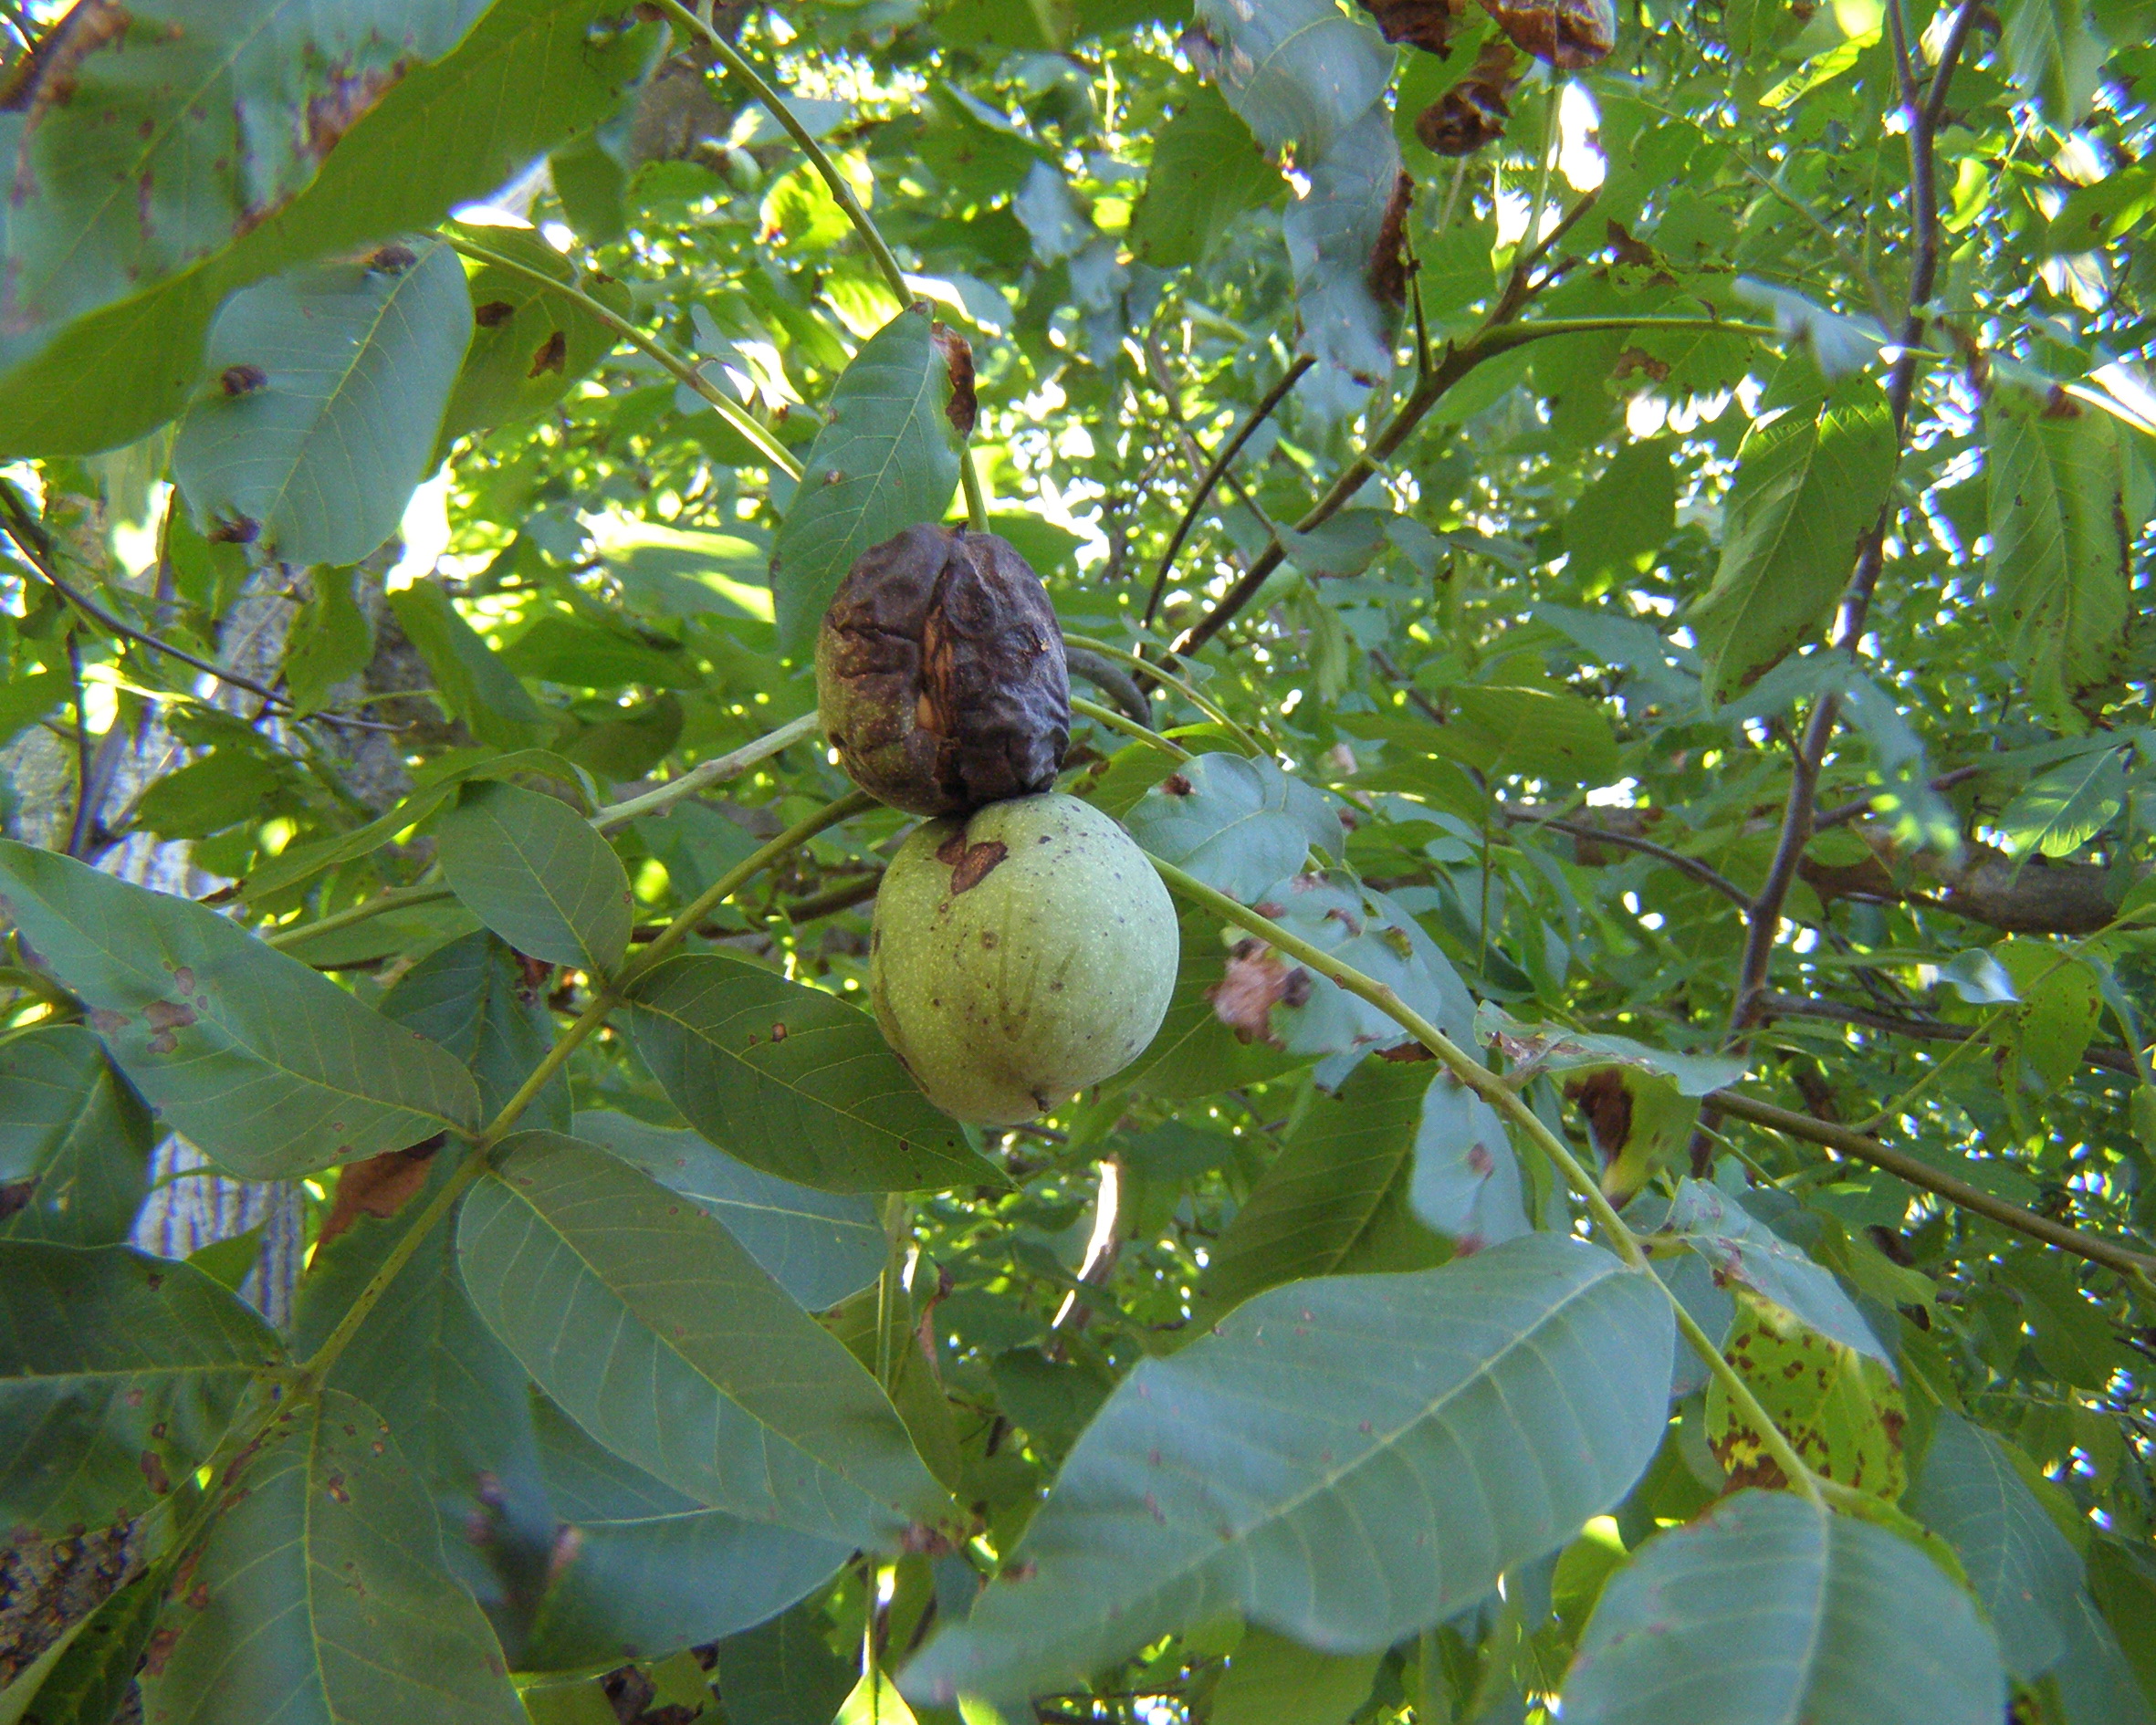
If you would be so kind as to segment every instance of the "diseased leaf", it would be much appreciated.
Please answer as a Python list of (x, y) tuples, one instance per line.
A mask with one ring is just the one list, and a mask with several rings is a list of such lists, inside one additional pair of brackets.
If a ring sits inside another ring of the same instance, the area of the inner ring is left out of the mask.
[(816, 628), (845, 573), (863, 552), (913, 525), (940, 519), (958, 482), (958, 459), (945, 410), (951, 391), (946, 365), (931, 339), (931, 320), (924, 308), (905, 309), (863, 345), (832, 390), (827, 418), (803, 462), (804, 474), (777, 537), (771, 568), (780, 650), (800, 655), (812, 644)]
[(110, 1065), (98, 1038), (79, 1026), (58, 1025), (29, 1030), (0, 1044), (0, 1238), (84, 1246), (115, 1244), (126, 1239), (147, 1188), (147, 1163), (153, 1140), (152, 1124), (139, 1100)]
[[(1907, 1477), (1901, 1439), (1907, 1417), (1901, 1394), (1887, 1364), (1801, 1324), (1784, 1309), (1740, 1292), (1737, 1318), (1722, 1350), (1807, 1466), (1825, 1478), (1892, 1501), (1900, 1496)], [(1786, 1483), (1784, 1473), (1716, 1377), (1709, 1385), (1706, 1430), (1716, 1456), (1735, 1483), (1778, 1487)]]
[(1776, 1304), (1820, 1334), (1893, 1367), (1892, 1359), (1832, 1274), (1746, 1212), (1719, 1188), (1701, 1180), (1682, 1178), (1663, 1229), (1707, 1260), (1720, 1282), (1736, 1282)]
[(793, 983), (752, 961), (727, 954), (706, 953), (669, 959), (635, 981), (626, 1023), (637, 1051), (684, 1116), (717, 1146), (763, 1172), (830, 1191), (896, 1191), (994, 1180), (993, 1172), (970, 1151), (959, 1128), (926, 1101), (866, 1013), (823, 991)]
[[(405, 972), (381, 1002), (383, 1017), (428, 1037), (467, 1069), (478, 1089), (482, 1117), (492, 1119), (538, 1066), (553, 1041), (553, 1024), (539, 989), (504, 943), (484, 931), (456, 938), (436, 948)], [(521, 1118), (523, 1125), (567, 1129), (570, 1116), (567, 1077), (557, 1075), (531, 1100)]]
[[(437, 443), (444, 444), (466, 433), (484, 432), (547, 410), (602, 361), (619, 341), (612, 328), (581, 306), (521, 275), (492, 264), (466, 263), (467, 286), (474, 323), (472, 337), (443, 413)], [(624, 313), (628, 304), (626, 290), (591, 272), (581, 272), (537, 234), (506, 227), (463, 228), (459, 235)]]
[(1606, 1585), (1563, 1689), (1565, 1725), (1663, 1725), (1680, 1718), (1830, 1725), (1997, 1725), (2006, 1703), (1997, 1644), (1967, 1597), (1917, 1544), (1873, 1522), (1829, 1513), (1792, 1495), (1746, 1490), (1716, 1505), (1702, 1521), (1661, 1533)]
[(288, 1177), (478, 1125), (478, 1096), (467, 1073), (425, 1039), (396, 1027), (302, 965), (267, 947), (230, 921), (187, 901), (140, 888), (54, 853), (0, 840), (0, 905), (43, 963), (88, 1005), (90, 1021), (114, 1059), (167, 1125), (183, 1133), (220, 1166), (248, 1178)]
[(951, 1509), (877, 1384), (709, 1216), (594, 1146), (549, 1133), (524, 1133), (512, 1139), (491, 1176), (465, 1199), (456, 1248), (466, 1291), (481, 1315), (547, 1393), (597, 1440), (703, 1505), (819, 1537), (891, 1550), (913, 1524), (944, 1521)]
[[(22, 363), (0, 354), (0, 448), (11, 453), (81, 454), (126, 444), (182, 411), (199, 378), (204, 333), (220, 303), (234, 290), (293, 264), (429, 227), (456, 204), (494, 191), (556, 141), (611, 112), (643, 74), (665, 35), (657, 26), (619, 28), (616, 0), (497, 0), (486, 7), (465, 1), (427, 20), (429, 34), (449, 19), (478, 17), (459, 44), (433, 63), (379, 68), (370, 79), (340, 85), (327, 111), (333, 119), (371, 105), (308, 171), (312, 176), (283, 207), (205, 235), (213, 252), (200, 266), (127, 286), (128, 297), (63, 327)], [(287, 8), (253, 0), (231, 12), (238, 37), (183, 36), (183, 56), (239, 50), (216, 76), (260, 57), (261, 87), (283, 86), (270, 125), (292, 138), (320, 137), (305, 120), (305, 89), (314, 73), (281, 58), (300, 29), (316, 26)], [(227, 112), (212, 103), (192, 110), (164, 135), (183, 146), (202, 124), (215, 130)], [(406, 8), (394, 9), (369, 52), (398, 54), (393, 41), (413, 24)], [(134, 220), (134, 195), (111, 200), (109, 183), (89, 186), (111, 220)], [(244, 183), (245, 171), (206, 151), (190, 171)], [(122, 79), (140, 76), (141, 57), (133, 52), (112, 68)], [(99, 147), (124, 150), (134, 141), (115, 131)], [(365, 28), (375, 10), (362, 6), (348, 27)], [(249, 33), (249, 21), (274, 16), (278, 26)], [(0, 116), (0, 149), (16, 120)], [(360, 62), (323, 60), (353, 72)], [(159, 26), (138, 21), (135, 36)]]
[(212, 1523), (185, 1596), (167, 1603), (159, 1634), (169, 1636), (141, 1676), (145, 1716), (185, 1725), (256, 1725), (272, 1719), (305, 1725), (339, 1725), (349, 1720), (424, 1719), (448, 1725), (523, 1725), (523, 1711), (486, 1617), (443, 1569), (441, 1533), (434, 1510), (378, 1415), (353, 1397), (333, 1390), (288, 1404), (242, 1468)]
[(1308, 1646), (1340, 1653), (1376, 1650), (1483, 1597), (1504, 1570), (1555, 1549), (1638, 1479), (1663, 1433), (1673, 1331), (1667, 1301), (1650, 1280), (1595, 1248), (1536, 1234), (1431, 1270), (1302, 1281), (1260, 1295), (1175, 1356), (1141, 1362), (1083, 1434), (998, 1581), (983, 1593), (965, 1622), (940, 1632), (901, 1675), (908, 1697), (947, 1704), (961, 1689), (1000, 1702), (1069, 1687), (1166, 1630), (1194, 1625), (1232, 1608)]
[(1415, 1216), (1428, 1227), (1454, 1239), (1456, 1251), (1466, 1254), (1528, 1232), (1530, 1225), (1524, 1206), (1520, 1166), (1502, 1121), (1481, 1097), (1446, 1073), (1431, 1078), (1424, 1094), (1416, 1134), (1410, 1201)]
[(284, 1357), (276, 1336), (256, 1313), (199, 1270), (116, 1245), (89, 1249), (23, 1241), (0, 1241), (0, 1525), (26, 1524), (58, 1535), (77, 1525), (103, 1526), (140, 1515), (166, 1495), (212, 1452), (255, 1374)]
[(173, 446), (173, 474), (207, 535), (256, 546), (259, 554), (295, 563), (351, 564), (375, 551), (396, 528), (414, 488), (426, 475), (437, 426), (472, 332), (472, 314), (458, 258), (445, 244), (422, 240), (385, 244), (358, 261), (311, 264), (244, 290), (226, 302), (208, 333), (206, 388), (190, 407)]
[(583, 819), (560, 800), (497, 780), (475, 780), (463, 786), (456, 803), (436, 823), (441, 869), (452, 889), (478, 919), (519, 953), (603, 977), (618, 965), (627, 947), (633, 923), (633, 900), (625, 870), (612, 847)]

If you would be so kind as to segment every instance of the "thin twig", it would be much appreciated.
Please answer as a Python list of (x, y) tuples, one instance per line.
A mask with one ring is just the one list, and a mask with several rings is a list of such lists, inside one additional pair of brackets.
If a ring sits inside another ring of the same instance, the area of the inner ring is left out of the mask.
[[(1982, 1036), (1986, 1027), (1957, 1024), (1932, 1018), (1902, 1015), (1770, 991), (1759, 997), (1759, 1019), (1800, 1018), (1844, 1024), (1919, 1040), (1963, 1042)], [(2083, 1059), (2093, 1067), (2131, 1076), (2139, 1076), (2131, 1050), (2095, 1044), (2085, 1051)]]
[(1191, 752), (1143, 725), (1133, 720), (1115, 709), (1074, 695), (1071, 697), (1072, 711), (1146, 743), (1180, 761), (1192, 759)]
[(1300, 354), (1220, 448), (1199, 478), (1161, 559), (1143, 617), (1144, 625), (1150, 629), (1161, 603), (1175, 559), (1214, 489), (1241, 448), (1277, 408), (1315, 362), (1314, 354)]
[[(1842, 825), (1859, 818), (1870, 810), (1879, 796), (1891, 790), (1891, 787), (1883, 787), (1878, 790), (1850, 800), (1816, 817), (1813, 822), (1814, 834)], [(1928, 787), (1933, 792), (1940, 793), (1993, 770), (1986, 766), (1973, 765), (1954, 769), (1930, 780)]]
[(245, 690), (288, 712), (290, 704), (266, 686), (226, 667), (198, 657), (119, 620), (59, 576), (49, 559), (50, 540), (28, 512), (25, 502), (7, 481), (0, 480), (0, 509), (6, 517), (0, 526), (39, 575), (78, 613), (117, 636), (171, 657), (224, 683)]
[(66, 855), (76, 860), (82, 857), (92, 824), (95, 774), (84, 690), (78, 632), (71, 627), (66, 632), (66, 647), (70, 674), (72, 695), (77, 717), (75, 734), (78, 770), (78, 791)]
[(1607, 831), (1502, 806), (1499, 813), (1508, 821), (1562, 833), (1582, 842), (1609, 845), (1653, 857), (1742, 906), (1749, 906), (1752, 895), (1708, 864), (1655, 842), (1619, 831)]
[(1831, 1149), (1874, 1166), (2022, 1234), (2130, 1276), (2156, 1271), (2156, 1258), (2120, 1247), (2012, 1204), (1850, 1128), (1782, 1108), (1732, 1089), (1709, 1093), (1718, 1111)]
[(591, 817), (591, 823), (602, 833), (609, 833), (644, 815), (659, 812), (716, 783), (736, 777), (754, 765), (816, 735), (820, 716), (813, 710), (727, 754), (711, 759), (653, 789), (616, 804), (602, 808)]

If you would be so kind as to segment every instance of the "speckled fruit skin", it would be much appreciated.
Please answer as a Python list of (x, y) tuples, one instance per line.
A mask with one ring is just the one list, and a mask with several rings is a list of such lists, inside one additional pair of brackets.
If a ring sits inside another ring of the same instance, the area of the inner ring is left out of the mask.
[(1144, 855), (1115, 820), (1073, 797), (1043, 794), (989, 804), (968, 816), (926, 821), (907, 839), (885, 873), (875, 903), (871, 955), (871, 999), (884, 1033), (933, 1103), (958, 1120), (1012, 1125), (1033, 1118), (1125, 1068), (1146, 1048), (1162, 1022), (1177, 978), (1179, 945), (1174, 904)]

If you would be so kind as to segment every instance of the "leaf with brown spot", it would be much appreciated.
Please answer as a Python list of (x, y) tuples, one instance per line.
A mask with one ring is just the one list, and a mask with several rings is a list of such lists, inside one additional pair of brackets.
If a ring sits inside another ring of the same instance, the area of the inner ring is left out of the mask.
[(429, 1164), (445, 1140), (441, 1134), (422, 1144), (343, 1165), (330, 1210), (317, 1239), (325, 1245), (353, 1226), (362, 1214), (385, 1219), (397, 1214), (425, 1184)]

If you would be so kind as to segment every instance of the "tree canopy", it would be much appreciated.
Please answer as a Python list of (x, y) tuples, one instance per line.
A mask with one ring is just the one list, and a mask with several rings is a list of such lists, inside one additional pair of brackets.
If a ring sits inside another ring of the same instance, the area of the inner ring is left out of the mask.
[[(2156, 471), (2156, 8), (2147, 0), (353, 0), (0, 1), (0, 1725), (958, 1722), (2119, 1725), (2156, 1720), (2156, 732), (2148, 602)], [(1002, 538), (1046, 583), (1073, 697), (1058, 787), (1120, 823), (1176, 900), (1180, 967), (1161, 1030), (1130, 1065), (1010, 1129), (939, 1113), (870, 1013), (874, 900), (914, 820), (855, 789), (818, 713), (817, 631), (863, 553), (934, 523)]]

